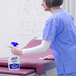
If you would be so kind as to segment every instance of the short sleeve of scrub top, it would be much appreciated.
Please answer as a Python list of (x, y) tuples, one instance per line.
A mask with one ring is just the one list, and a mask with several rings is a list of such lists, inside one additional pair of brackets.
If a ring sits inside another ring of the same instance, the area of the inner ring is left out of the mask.
[(43, 30), (43, 40), (52, 40), (53, 41), (56, 35), (56, 33), (58, 25), (57, 24), (57, 20), (56, 19), (51, 17), (52, 18), (49, 18), (46, 22), (45, 26)]

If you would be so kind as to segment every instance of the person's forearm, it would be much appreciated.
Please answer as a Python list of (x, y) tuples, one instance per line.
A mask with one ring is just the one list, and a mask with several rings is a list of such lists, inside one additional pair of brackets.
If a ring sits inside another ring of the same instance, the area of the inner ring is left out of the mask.
[(23, 49), (23, 55), (25, 55), (36, 54), (41, 53), (47, 51), (47, 50), (50, 46), (52, 42), (51, 40), (42, 40), (42, 43), (39, 45), (35, 47), (26, 49)]

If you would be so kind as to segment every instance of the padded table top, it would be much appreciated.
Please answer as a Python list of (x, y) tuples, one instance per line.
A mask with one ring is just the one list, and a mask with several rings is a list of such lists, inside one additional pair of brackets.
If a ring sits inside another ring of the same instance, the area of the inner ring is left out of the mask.
[[(30, 68), (35, 69), (36, 69), (36, 73), (39, 74), (41, 74), (46, 71), (55, 67), (55, 62), (52, 60), (42, 60), (34, 58), (27, 58), (26, 56), (24, 57), (25, 56), (20, 56), (20, 67), (32, 69)], [(1, 59), (0, 57), (0, 64), (1, 68), (3, 66), (8, 66), (8, 58), (3, 58)]]
[[(20, 67), (27, 68), (31, 68), (36, 69), (36, 73), (39, 74), (41, 74), (46, 71), (55, 67), (55, 63), (54, 60), (41, 60), (38, 58), (43, 57), (49, 55), (53, 55), (50, 49), (49, 49), (44, 53), (32, 55), (22, 56), (24, 55), (20, 56)], [(30, 41), (24, 48), (29, 48), (39, 45), (41, 42), (41, 40), (38, 40), (34, 39)], [(0, 58), (0, 66), (8, 66), (8, 57), (4, 57), (6, 58)]]
[(0, 73), (6, 74), (10, 74), (21, 75), (28, 75), (34, 72), (36, 71), (33, 69), (26, 69), (14, 70), (10, 70), (6, 67), (0, 67)]

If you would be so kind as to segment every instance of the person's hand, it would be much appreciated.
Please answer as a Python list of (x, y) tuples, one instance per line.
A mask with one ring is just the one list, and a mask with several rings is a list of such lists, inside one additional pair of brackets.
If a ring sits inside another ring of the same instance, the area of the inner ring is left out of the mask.
[(9, 46), (7, 47), (11, 48), (11, 50), (12, 54), (17, 55), (22, 55), (22, 49), (18, 47)]
[(49, 55), (45, 57), (43, 58), (45, 59), (54, 59), (54, 56), (53, 55)]
[(49, 55), (47, 56), (46, 56), (42, 58), (39, 59), (43, 60), (53, 60), (54, 58), (54, 56), (53, 55)]

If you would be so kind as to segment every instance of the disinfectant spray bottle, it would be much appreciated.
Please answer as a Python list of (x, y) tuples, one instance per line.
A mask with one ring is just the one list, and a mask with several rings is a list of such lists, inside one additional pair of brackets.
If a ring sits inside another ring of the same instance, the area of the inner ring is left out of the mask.
[[(20, 68), (20, 59), (18, 55), (15, 55), (11, 54), (13, 55), (9, 57), (8, 62), (8, 66), (9, 70), (19, 70)], [(19, 44), (16, 42), (11, 42), (11, 44), (15, 47)]]

